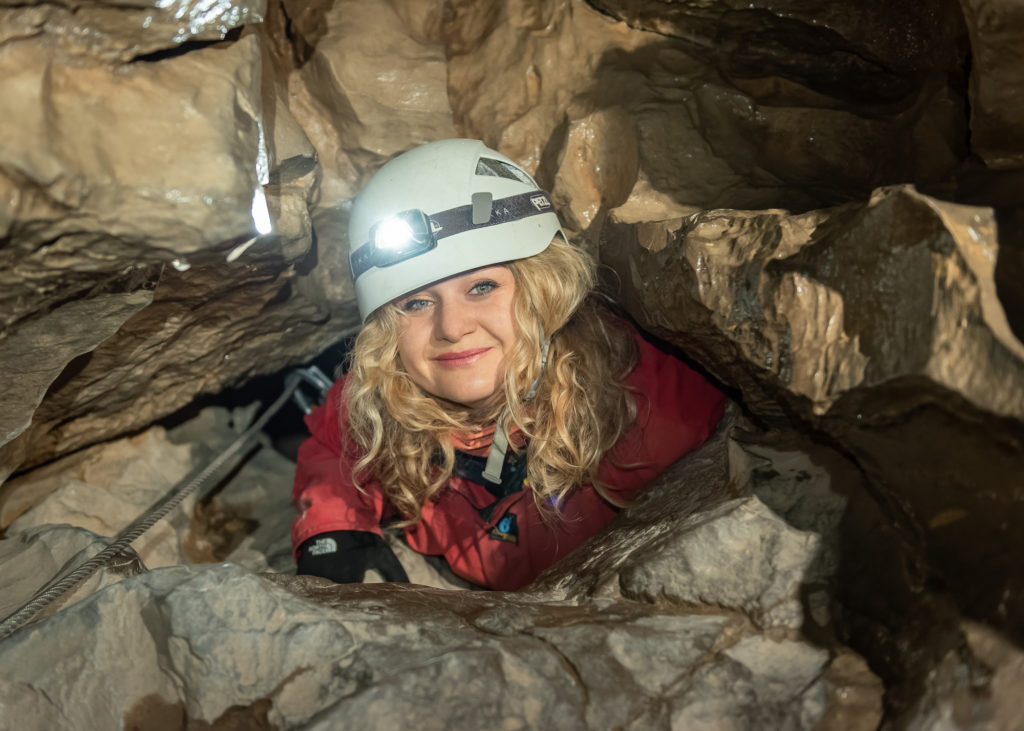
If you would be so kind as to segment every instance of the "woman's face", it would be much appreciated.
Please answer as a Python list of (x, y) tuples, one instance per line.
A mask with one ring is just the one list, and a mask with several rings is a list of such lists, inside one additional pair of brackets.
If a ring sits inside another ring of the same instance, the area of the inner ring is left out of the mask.
[(482, 407), (501, 389), (506, 359), (515, 340), (513, 317), (513, 298), (517, 284), (512, 273), (505, 265), (482, 268), (441, 281), (395, 301), (401, 313), (398, 349), (402, 364), (414, 382), (432, 395), (473, 408)]

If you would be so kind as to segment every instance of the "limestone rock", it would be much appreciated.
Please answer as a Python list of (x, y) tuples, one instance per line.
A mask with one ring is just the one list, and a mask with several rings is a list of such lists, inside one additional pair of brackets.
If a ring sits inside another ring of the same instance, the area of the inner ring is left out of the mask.
[(868, 731), (878, 728), (879, 722), (883, 717), (883, 710), (881, 701), (883, 690), (880, 679), (869, 669), (863, 658), (851, 653), (840, 652), (832, 661), (825, 673), (829, 695), (828, 708), (825, 715), (820, 722), (820, 729), (838, 730), (843, 729)]
[(570, 123), (552, 197), (566, 225), (575, 230), (586, 230), (600, 213), (626, 203), (638, 178), (637, 137), (633, 122), (622, 108), (611, 107)]
[[(814, 597), (815, 622), (828, 624), (829, 581), (836, 568), (836, 540), (845, 500), (828, 489), (829, 476), (819, 469), (814, 479), (805, 470), (800, 477), (773, 471), (766, 477), (758, 477), (759, 466), (785, 462), (784, 454), (741, 445), (734, 416), (730, 416), (709, 443), (669, 468), (642, 492), (636, 503), (588, 543), (586, 549), (574, 553), (542, 574), (528, 589), (555, 599), (577, 599), (588, 596), (618, 596), (650, 602), (667, 600), (685, 606), (707, 605), (740, 612), (758, 626), (800, 629), (805, 622), (801, 596)], [(753, 493), (761, 495), (773, 505), (773, 511), (758, 497), (728, 498)], [(797, 462), (807, 468), (806, 459)]]
[(960, 0), (970, 34), (972, 53), (970, 88), (972, 146), (990, 168), (1024, 168), (1024, 110), (1017, 92), (1024, 83), (1021, 25), (1024, 20), (1024, 8), (1010, 0), (983, 2), (979, 0)]
[[(193, 460), (191, 447), (172, 445), (161, 428), (156, 427), (141, 435), (100, 445), (91, 449), (86, 457), (72, 456), (67, 463), (58, 462), (5, 484), (4, 505), (38, 501), (40, 493), (49, 496), (8, 524), (4, 523), (7, 536), (16, 536), (45, 525), (66, 524), (84, 528), (99, 536), (114, 537), (192, 471)], [(145, 567), (177, 565), (185, 560), (182, 544), (188, 515), (195, 501), (195, 495), (185, 500), (183, 511), (166, 518), (134, 542), (134, 546)]]
[[(112, 538), (176, 485), (208, 464), (249, 426), (261, 406), (255, 403), (241, 409), (208, 408), (168, 432), (157, 426), (138, 436), (89, 448), (15, 478), (0, 489), (0, 530), (6, 530), (7, 539), (0, 542), (0, 619), (24, 604), (48, 580), (73, 569), (105, 547)], [(50, 606), (41, 616), (45, 616), (133, 573), (153, 567), (189, 563), (231, 562), (252, 571), (295, 572), (289, 529), (295, 514), (290, 496), (295, 464), (264, 444), (218, 482), (206, 484), (201, 494), (193, 495), (133, 543), (126, 554)], [(443, 560), (415, 553), (398, 534), (390, 531), (386, 536), (411, 579), (416, 584), (447, 589), (476, 588), (453, 574)], [(383, 580), (370, 573), (366, 582)]]
[(967, 607), (1015, 627), (1021, 614), (1002, 602), (1024, 583), (1019, 567), (1002, 557), (1019, 554), (1021, 540), (1009, 527), (1022, 518), (1015, 487), (1024, 461), (1024, 347), (1011, 332), (997, 297), (993, 275), (997, 252), (990, 210), (944, 203), (904, 188), (880, 189), (868, 204), (810, 213), (709, 211), (686, 219), (637, 224), (608, 224), (601, 257), (619, 273), (628, 308), (645, 325), (681, 346), (726, 382), (739, 385), (749, 408), (770, 424), (802, 423), (844, 446), (870, 478), (886, 511), (907, 535), (928, 536), (915, 547)]
[(248, 24), (261, 22), (266, 11), (266, 0), (218, 0), (214, 3), (196, 0), (101, 0), (90, 2), (55, 2), (30, 6), (6, 0), (0, 4), (0, 39), (45, 35), (51, 39), (56, 50), (68, 56), (102, 60), (111, 63), (131, 61), (145, 55), (178, 48), (182, 43), (221, 40), (232, 30)]
[[(52, 579), (62, 577), (101, 551), (109, 544), (109, 540), (83, 528), (64, 524), (60, 525), (45, 525), (28, 529), (0, 540), (0, 564), (3, 568), (0, 586), (0, 618), (5, 618), (17, 611)], [(73, 604), (102, 588), (145, 569), (136, 553), (129, 551), (124, 558), (113, 563), (113, 570), (96, 573), (47, 607), (39, 616), (47, 616)]]
[[(824, 716), (828, 697), (824, 677), (830, 653), (796, 641), (763, 638), (732, 616), (692, 614), (616, 600), (575, 605), (486, 592), (444, 592), (408, 586), (328, 585), (320, 580), (277, 578), (278, 587), (232, 565), (161, 569), (114, 585), (52, 618), (21, 631), (0, 645), (0, 693), (26, 704), (40, 704), (43, 696), (67, 719), (68, 728), (120, 727), (127, 720), (163, 708), (166, 717), (213, 723), (233, 709), (282, 728), (330, 728), (341, 722), (359, 727), (417, 724), (433, 729), (470, 728), (504, 723), (519, 728), (605, 728), (611, 725), (664, 729), (731, 718), (751, 727), (811, 728)], [(39, 658), (67, 657), (58, 667)]]
[[(454, 592), (399, 585), (333, 585), (320, 579), (267, 576), (305, 599), (270, 585), (232, 563), (154, 570), (137, 577), (101, 574), (74, 596), (74, 605), (20, 631), (0, 645), (0, 697), (13, 706), (30, 708), (42, 724), (59, 712), (69, 728), (198, 721), (328, 729), (339, 722), (373, 725), (408, 723), (413, 714), (438, 728), (477, 728), (481, 722), (515, 720), (521, 728), (688, 727), (734, 717), (751, 727), (811, 728), (851, 707), (850, 693), (869, 711), (880, 695), (845, 653), (842, 667), (832, 669), (832, 651), (811, 646), (790, 631), (800, 624), (800, 607), (791, 602), (817, 540), (784, 525), (758, 502), (730, 502), (695, 519), (689, 532), (667, 519), (650, 521), (622, 571), (624, 593), (656, 592), (662, 599), (649, 604), (613, 597), (589, 598), (581, 591), (570, 602), (547, 593)], [(290, 464), (264, 451), (202, 502), (241, 520), (243, 541), (208, 547), (214, 560), (239, 560), (255, 566), (274, 565), (273, 550), (290, 563), (287, 535)], [(54, 474), (75, 471), (104, 485), (125, 482), (119, 475), (141, 476), (153, 454), (205, 459), (248, 425), (255, 409), (209, 409), (165, 436), (157, 429), (122, 445), (120, 463), (104, 463), (98, 447), (68, 459)], [(741, 459), (723, 459), (731, 448), (722, 429), (706, 450), (695, 452), (682, 473), (698, 480), (700, 470), (738, 484), (750, 475)], [(708, 590), (689, 594), (675, 585), (665, 553), (685, 544), (708, 570), (689, 576)], [(769, 591), (757, 579), (738, 600), (729, 593), (736, 583), (707, 589), (737, 567), (736, 558), (757, 570), (775, 566)], [(688, 513), (722, 500), (723, 481), (686, 492), (675, 483), (676, 511)], [(736, 524), (735, 516), (748, 511), (756, 525), (782, 525), (780, 543), (763, 545), (762, 534)], [(745, 531), (747, 540), (729, 545), (735, 556), (720, 567), (712, 558), (724, 550), (720, 538)], [(59, 510), (59, 491), (19, 520)], [(784, 573), (782, 558), (797, 545), (805, 546), (798, 565)], [(565, 561), (551, 570), (561, 586), (578, 571)], [(75, 662), (38, 664), (27, 658), (51, 658), (57, 652), (69, 652)], [(409, 572), (414, 578), (445, 579), (423, 563)], [(70, 529), (39, 528), (6, 540), (0, 548), (49, 531)], [(187, 540), (194, 552), (196, 542), (198, 509)], [(18, 479), (49, 477), (45, 468)], [(646, 501), (637, 509), (655, 511), (657, 501)], [(765, 635), (750, 619), (775, 628)], [(179, 541), (186, 526), (176, 519)]]
[[(1024, 709), (1014, 700), (1014, 695), (1024, 682), (1024, 654), (1011, 639), (976, 622), (964, 621), (964, 630), (967, 642), (971, 649), (984, 665), (991, 678), (992, 693), (990, 697), (985, 720), (991, 724), (993, 728), (1013, 728), (1024, 725)], [(953, 715), (959, 710), (954, 706)], [(961, 701), (960, 708), (964, 705)]]
[[(793, 393), (793, 407), (823, 415), (854, 388), (876, 386), (898, 379), (920, 376), (961, 395), (979, 408), (1005, 416), (1024, 418), (1024, 378), (1019, 369), (1024, 359), (1024, 347), (1009, 329), (994, 288), (995, 237), (990, 210), (943, 203), (904, 187), (880, 190), (867, 205), (792, 216), (782, 212), (708, 212), (683, 222), (670, 221), (621, 227), (608, 235), (606, 253), (629, 278), (624, 289), (662, 329), (691, 290), (701, 306), (689, 315), (694, 327), (710, 327), (729, 332), (738, 352), (758, 369), (758, 377)], [(677, 290), (663, 285), (677, 270), (665, 266), (671, 257), (685, 257), (686, 287)], [(729, 381), (746, 383), (748, 367), (717, 371)]]
[[(6, 444), (24, 432), (31, 422), (31, 417), (47, 390), (67, 364), (77, 357), (91, 351), (108, 338), (132, 315), (151, 301), (152, 294), (144, 290), (121, 295), (105, 295), (86, 300), (70, 302), (57, 308), (44, 320), (31, 321), (2, 341), (3, 349), (0, 353), (0, 368), (12, 382), (17, 381), (18, 387), (5, 395), (5, 408), (0, 416), (0, 445)], [(89, 329), (81, 327), (84, 322), (90, 323)], [(0, 473), (0, 482), (8, 475)]]
[(699, 517), (688, 525), (679, 525), (675, 541), (667, 541), (647, 547), (640, 565), (620, 571), (620, 586), (625, 595), (651, 601), (659, 597), (668, 597), (682, 605), (705, 604), (739, 609), (749, 615), (760, 627), (782, 626), (799, 627), (803, 620), (798, 594), (802, 573), (816, 553), (818, 541), (814, 534), (802, 534), (790, 528), (755, 498), (728, 503)]
[(854, 7), (804, 0), (710, 0), (697, 4), (684, 4), (655, 0), (592, 0), (592, 4), (600, 10), (635, 27), (687, 41), (712, 58), (738, 84), (776, 74), (838, 99), (890, 94), (901, 95), (914, 79), (898, 77), (900, 72), (931, 72), (956, 65), (965, 50), (956, 44), (964, 40), (963, 20), (956, 0), (943, 0), (922, 5), (896, 7), (884, 0), (867, 0)]
[[(216, 562), (227, 561), (238, 564), (251, 571), (271, 571), (294, 572), (289, 528), (296, 512), (291, 501), (291, 488), (296, 465), (265, 443), (226, 476), (203, 492), (191, 513), (187, 534), (183, 538), (185, 554), (190, 562)], [(171, 443), (191, 447), (197, 467), (209, 463), (222, 450), (226, 448), (252, 423), (261, 405), (255, 402), (247, 407), (230, 410), (209, 406), (192, 419), (172, 429), (167, 435)], [(297, 408), (290, 403), (283, 408)]]
[[(524, 163), (557, 198), (568, 230), (615, 268), (633, 314), (713, 370), (763, 424), (804, 430), (840, 450), (822, 462), (734, 435), (676, 468), (633, 510), (522, 596), (436, 592), (406, 587), (338, 587), (278, 577), (308, 604), (232, 567), (179, 568), (131, 578), (99, 573), (44, 622), (0, 645), (0, 718), (30, 719), (38, 728), (183, 726), (191, 720), (239, 727), (377, 725), (664, 728), (704, 726), (874, 728), (881, 714), (879, 680), (837, 638), (857, 647), (885, 682), (887, 723), (1014, 726), (1024, 606), (1019, 478), (1024, 462), (1022, 350), (999, 305), (1018, 301), (1004, 210), (997, 223), (987, 209), (959, 208), (902, 188), (880, 191), (868, 204), (800, 214), (710, 208), (809, 209), (862, 198), (880, 184), (909, 181), (985, 203), (1020, 204), (1019, 52), (1012, 3), (772, 0), (675, 3), (656, 0), (298, 2), (105, 0), (34, 4), (0, 0), (0, 257), (0, 366), (12, 382), (0, 398), (0, 478), (127, 432), (136, 436), (21, 475), (0, 490), (0, 526), (35, 505), (0, 541), (5, 607), (24, 600), (47, 574), (97, 551), (105, 538), (53, 523), (69, 515), (110, 536), (114, 506), (149, 502), (131, 476), (154, 484), (205, 460), (245, 419), (215, 423), (208, 438), (141, 431), (201, 395), (305, 359), (358, 324), (344, 255), (349, 201), (370, 171), (421, 140), (476, 135)], [(173, 518), (158, 562), (229, 560), (253, 570), (290, 571), (288, 461), (264, 449), (194, 510)], [(409, 572), (416, 582), (455, 586), (423, 562)], [(253, 204), (261, 217), (263, 196), (274, 232), (258, 237)], [(965, 85), (970, 40), (970, 137)], [(974, 153), (1002, 175), (963, 161)]]
[(299, 65), (288, 79), (293, 104), (300, 110), (303, 127), (318, 151), (322, 166), (321, 205), (331, 209), (354, 197), (367, 174), (393, 156), (421, 143), (456, 136), (447, 96), (447, 68), (444, 50), (438, 37), (439, 7), (420, 3), (346, 0), (333, 3), (281, 3)]
[[(35, 384), (4, 404), (15, 439), (0, 448), (0, 475), (37, 464), (103, 439), (138, 430), (181, 407), (197, 395), (311, 357), (325, 346), (320, 324), (334, 313), (355, 322), (350, 289), (328, 292), (303, 264), (313, 239), (310, 208), (316, 183), (314, 150), (284, 105), (273, 77), (262, 80), (263, 44), (255, 33), (216, 47), (202, 47), (116, 66), (51, 53), (59, 31), (44, 23), (36, 32), (0, 46), (3, 92), (17, 111), (0, 121), (0, 137), (6, 140), (0, 160), (0, 235), (11, 241), (0, 258), (0, 344), (7, 362), (31, 360), (34, 346), (71, 328), (94, 334), (44, 356)], [(212, 24), (219, 12), (243, 22), (251, 5), (206, 5)], [(269, 213), (273, 233), (256, 237), (262, 206)], [(113, 305), (152, 297), (152, 304), (133, 313)], [(187, 15), (200, 6), (175, 6)], [(38, 396), (52, 383), (41, 405)]]
[[(259, 184), (257, 166), (259, 151), (259, 46), (254, 36), (224, 47), (204, 49), (154, 63), (137, 63), (126, 69), (75, 65), (49, 58), (44, 41), (23, 41), (0, 46), (0, 67), (6, 69), (0, 89), (18, 113), (3, 116), (0, 135), (18, 144), (4, 147), (0, 170), (8, 187), (17, 179), (33, 183), (17, 185), (23, 194), (3, 200), (0, 232), (13, 235), (17, 246), (4, 268), (8, 276), (29, 274), (60, 266), (87, 247), (91, 256), (83, 261), (82, 272), (108, 272), (125, 246), (144, 241), (149, 257), (135, 255), (132, 260), (169, 262), (168, 253), (186, 257), (204, 249), (256, 233), (252, 212), (254, 192)], [(18, 294), (5, 288), (5, 298)]]
[[(857, 590), (851, 586), (838, 593), (838, 586), (848, 579), (840, 575), (841, 564), (858, 550), (852, 545), (843, 545), (843, 536), (850, 533), (850, 525), (857, 519), (849, 514), (850, 489), (836, 484), (835, 473), (843, 476), (853, 471), (851, 465), (828, 468), (823, 464), (822, 453), (829, 450), (812, 450), (807, 444), (797, 448), (780, 449), (780, 445), (770, 446), (748, 438), (738, 438), (729, 451), (730, 469), (733, 475), (744, 475), (750, 492), (791, 528), (814, 537), (816, 548), (808, 565), (802, 568), (799, 592), (804, 613), (804, 629), (812, 623), (826, 628), (832, 625), (831, 606), (839, 593), (844, 601)], [(853, 493), (863, 501), (865, 496)]]
[(635, 503), (590, 540), (585, 551), (575, 551), (544, 572), (528, 587), (529, 591), (554, 599), (578, 599), (589, 596), (622, 596), (617, 579), (621, 569), (658, 555), (653, 547), (677, 540), (684, 540), (686, 522), (714, 509), (728, 500), (742, 495), (747, 485), (739, 474), (735, 480), (730, 472), (729, 447), (737, 419), (736, 406), (731, 406), (715, 433), (703, 446), (670, 466), (639, 494)]
[[(542, 183), (583, 197), (568, 203), (570, 228), (578, 232), (592, 225), (595, 197), (576, 181), (609, 176), (599, 157), (578, 155), (574, 130), (593, 116), (611, 113), (630, 119), (629, 127), (615, 126), (615, 140), (624, 163), (635, 148), (639, 177), (632, 181), (630, 165), (620, 164), (603, 194), (610, 201), (621, 187), (638, 183), (638, 197), (651, 188), (680, 206), (807, 209), (865, 195), (874, 187), (891, 182), (942, 180), (965, 157), (963, 107), (955, 81), (962, 73), (964, 27), (955, 3), (939, 3), (940, 9), (894, 11), (891, 4), (877, 2), (856, 11), (798, 3), (636, 3), (572, 1), (543, 7), (511, 0), (483, 5), (454, 2), (442, 25), (449, 59), (449, 90), (456, 124), (536, 171)], [(907, 34), (918, 41), (907, 49)]]
[(0, 704), (5, 710), (5, 716), (10, 719), (33, 719), (33, 723), (38, 724), (37, 729), (46, 726), (52, 728), (58, 728), (66, 724), (66, 720), (58, 707), (53, 704), (43, 693), (25, 684), (10, 682), (0, 676)]

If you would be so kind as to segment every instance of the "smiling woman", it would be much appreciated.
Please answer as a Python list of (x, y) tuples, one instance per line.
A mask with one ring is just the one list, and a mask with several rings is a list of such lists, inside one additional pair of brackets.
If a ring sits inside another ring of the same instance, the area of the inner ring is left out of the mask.
[(355, 201), (350, 225), (351, 265), (364, 326), (353, 347), (349, 372), (334, 385), (325, 404), (306, 419), (312, 434), (300, 450), (293, 497), (300, 512), (292, 528), (298, 571), (341, 581), (361, 581), (367, 568), (377, 568), (388, 580), (405, 580), (405, 574), (381, 536), (381, 523), (399, 522), (412, 549), (445, 557), (455, 573), (476, 584), (494, 589), (515, 590), (598, 531), (666, 466), (705, 441), (722, 414), (722, 394), (684, 364), (657, 350), (602, 306), (594, 293), (594, 263), (565, 239), (547, 194), (514, 162), (474, 140), (447, 140), (411, 150), (382, 167)]

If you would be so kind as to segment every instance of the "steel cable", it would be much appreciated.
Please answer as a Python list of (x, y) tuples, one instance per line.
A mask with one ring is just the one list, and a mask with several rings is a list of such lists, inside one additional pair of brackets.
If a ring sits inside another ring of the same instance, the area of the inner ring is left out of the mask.
[(222, 452), (204, 469), (195, 477), (183, 486), (174, 488), (155, 503), (119, 534), (112, 542), (96, 555), (62, 577), (54, 577), (27, 602), (20, 608), (0, 622), (0, 641), (6, 639), (32, 620), (36, 615), (57, 599), (87, 579), (112, 559), (121, 555), (130, 544), (176, 507), (188, 496), (197, 490), (231, 460), (240, 454), (244, 455), (272, 416), (280, 409), (300, 384), (299, 379), (287, 383), (283, 392), (260, 417), (257, 421)]

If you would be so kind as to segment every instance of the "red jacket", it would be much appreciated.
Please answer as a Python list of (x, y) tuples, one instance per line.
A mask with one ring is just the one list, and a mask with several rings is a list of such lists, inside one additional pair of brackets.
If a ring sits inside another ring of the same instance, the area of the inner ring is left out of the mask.
[[(540, 572), (587, 540), (614, 517), (617, 510), (600, 497), (590, 484), (576, 490), (560, 507), (561, 521), (543, 523), (528, 487), (501, 499), (486, 521), (480, 513), (496, 500), (485, 487), (455, 475), (437, 500), (424, 504), (421, 521), (405, 529), (409, 545), (420, 553), (444, 556), (455, 573), (476, 584), (499, 590), (517, 590), (532, 581)], [(599, 465), (599, 476), (611, 494), (628, 501), (667, 466), (704, 443), (723, 414), (724, 396), (688, 366), (665, 354), (637, 335), (640, 362), (627, 378), (637, 403), (637, 420), (611, 450), (615, 462), (636, 467), (615, 467), (607, 456)], [(291, 529), (295, 550), (307, 539), (321, 533), (339, 530), (356, 530), (380, 533), (381, 520), (397, 514), (376, 483), (366, 484), (362, 493), (352, 485), (351, 468), (357, 455), (342, 447), (346, 410), (341, 398), (345, 380), (344, 376), (331, 387), (326, 403), (305, 418), (311, 435), (300, 448), (292, 498), (300, 512)]]

